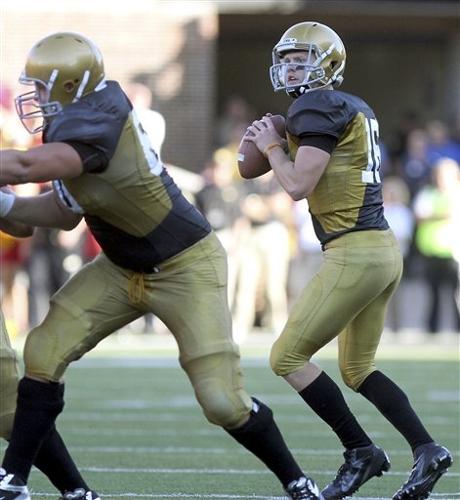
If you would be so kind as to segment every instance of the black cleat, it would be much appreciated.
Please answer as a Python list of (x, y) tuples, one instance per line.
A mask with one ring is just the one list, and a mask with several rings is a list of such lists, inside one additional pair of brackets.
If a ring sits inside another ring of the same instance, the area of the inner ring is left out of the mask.
[(24, 482), (15, 475), (6, 473), (4, 469), (0, 469), (1, 470), (0, 493), (0, 500), (31, 500), (31, 498), (27, 487)]
[(325, 500), (336, 500), (344, 498), (351, 495), (355, 492), (366, 482), (374, 476), (380, 476), (390, 469), (390, 461), (384, 450), (373, 444), (367, 446), (345, 451), (343, 455), (345, 459), (345, 463), (340, 467), (335, 478), (321, 493)]
[(65, 492), (63, 496), (59, 500), (101, 500), (98, 494), (91, 490), (86, 490), (82, 488), (78, 488), (73, 491)]
[(395, 494), (392, 498), (394, 500), (420, 500), (427, 499), (436, 483), (445, 472), (446, 472), (453, 462), (453, 458), (448, 449), (435, 443), (429, 443), (416, 448), (414, 454), (415, 461), (409, 478)]
[(307, 477), (302, 477), (299, 479), (291, 482), (287, 487), (285, 491), (289, 499), (298, 500), (321, 500), (320, 492), (318, 487), (313, 480)]

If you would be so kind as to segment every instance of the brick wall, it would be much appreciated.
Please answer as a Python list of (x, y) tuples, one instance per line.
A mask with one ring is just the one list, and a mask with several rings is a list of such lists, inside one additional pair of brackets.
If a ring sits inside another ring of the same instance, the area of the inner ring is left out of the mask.
[(164, 160), (194, 171), (199, 171), (212, 146), (212, 122), (214, 111), (215, 77), (214, 60), (217, 20), (213, 2), (191, 2), (151, 0), (130, 0), (129, 8), (111, 5), (104, 0), (81, 0), (77, 6), (70, 6), (65, 2), (44, 0), (38, 5), (26, 0), (19, 2), (4, 0), (0, 15), (1, 81), (13, 87), (15, 95), (18, 91), (17, 80), (24, 64), (27, 52), (38, 39), (57, 31), (75, 31), (90, 37), (103, 51), (107, 78), (119, 80), (122, 85), (133, 79), (144, 81), (151, 88), (154, 98), (153, 107), (164, 114), (167, 124), (166, 138), (162, 152)]

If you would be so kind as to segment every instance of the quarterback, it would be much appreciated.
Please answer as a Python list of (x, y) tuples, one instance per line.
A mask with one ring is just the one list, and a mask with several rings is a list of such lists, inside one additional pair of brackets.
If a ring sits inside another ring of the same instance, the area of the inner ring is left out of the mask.
[(19, 117), (31, 132), (43, 132), (43, 145), (26, 151), (3, 150), (0, 185), (53, 180), (54, 191), (37, 197), (21, 198), (4, 192), (0, 200), (0, 217), (37, 226), (48, 226), (72, 229), (83, 217), (103, 252), (78, 272), (52, 297), (49, 311), (43, 322), (29, 333), (24, 350), (25, 375), (19, 383), (17, 408), (12, 434), (2, 465), (8, 474), (0, 484), (0, 498), (22, 500), (30, 499), (27, 482), (34, 457), (64, 406), (64, 374), (69, 364), (78, 359), (111, 333), (151, 311), (166, 324), (178, 343), (181, 366), (189, 377), (197, 399), (208, 421), (224, 428), (233, 438), (259, 458), (279, 479), (291, 499), (318, 499), (319, 491), (315, 483), (304, 475), (288, 449), (268, 407), (247, 395), (243, 388), (238, 347), (232, 340), (231, 317), (227, 302), (227, 273), (225, 252), (207, 221), (184, 197), (163, 165), (119, 84), (105, 79), (101, 53), (91, 40), (76, 33), (55, 33), (37, 42), (31, 49), (20, 82), (31, 85), (31, 91), (15, 99)]
[(272, 348), (270, 361), (274, 372), (285, 379), (303, 399), (334, 431), (345, 448), (344, 461), (335, 478), (321, 493), (325, 500), (340, 499), (351, 495), (368, 480), (389, 470), (390, 464), (387, 454), (370, 439), (349, 409), (338, 386), (322, 369), (310, 361), (312, 356), (334, 338), (338, 336), (340, 372), (345, 383), (370, 401), (403, 436), (411, 447), (415, 462), (409, 478), (393, 496), (393, 500), (423, 499), (428, 497), (436, 482), (452, 463), (452, 456), (446, 448), (435, 443), (417, 416), (404, 392), (375, 366), (375, 355), (383, 329), (386, 306), (401, 277), (402, 261), (398, 245), (384, 217), (379, 167), (378, 122), (371, 108), (361, 98), (336, 90), (342, 81), (346, 59), (345, 48), (339, 36), (330, 28), (317, 22), (302, 22), (288, 29), (273, 49), (270, 76), (275, 91), (284, 89), (294, 100), (288, 110), (286, 121), (287, 145), (277, 133), (268, 117), (253, 123), (245, 140), (253, 142), (266, 156), (281, 185), (294, 200), (307, 199), (316, 234), (323, 248), (324, 261), (293, 307), (284, 329)]

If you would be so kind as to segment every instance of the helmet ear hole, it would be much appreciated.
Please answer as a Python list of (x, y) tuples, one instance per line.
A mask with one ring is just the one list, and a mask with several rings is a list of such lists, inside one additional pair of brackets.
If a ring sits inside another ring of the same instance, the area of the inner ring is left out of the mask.
[(63, 87), (65, 92), (68, 93), (72, 93), (75, 88), (76, 83), (78, 83), (78, 80), (75, 81), (69, 80), (65, 82), (64, 81)]

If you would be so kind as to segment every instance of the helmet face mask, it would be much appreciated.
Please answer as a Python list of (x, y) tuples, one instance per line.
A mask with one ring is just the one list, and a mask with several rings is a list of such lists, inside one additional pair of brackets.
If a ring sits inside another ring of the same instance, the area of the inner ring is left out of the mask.
[(297, 97), (307, 92), (331, 85), (335, 87), (339, 86), (343, 80), (343, 73), (345, 66), (346, 55), (344, 46), (339, 36), (331, 29), (326, 26), (316, 22), (304, 22), (295, 25), (288, 29), (283, 35), (272, 51), (272, 65), (270, 69), (270, 78), (275, 91), (284, 90), (292, 97)]
[(271, 66), (270, 71), (270, 78), (275, 91), (285, 89), (288, 91), (300, 86), (313, 90), (315, 88), (323, 86), (322, 83), (325, 76), (325, 70), (317, 64), (320, 59), (316, 54), (315, 48), (311, 47), (307, 50), (298, 50), (286, 52), (279, 58), (279, 62)]
[[(99, 50), (92, 41), (76, 33), (57, 33), (44, 38), (36, 43), (29, 53), (24, 70), (19, 80), (21, 84), (36, 86), (34, 91), (29, 92), (19, 95), (15, 100), (16, 108), (18, 115), (26, 129), (33, 134), (43, 130), (47, 122), (62, 111), (65, 106), (78, 101), (84, 96), (100, 88), (104, 82), (104, 69), (102, 56)], [(36, 127), (36, 119), (42, 119), (42, 123)]]
[[(57, 101), (50, 101), (50, 87), (44, 82), (30, 78), (26, 78), (21, 75), (19, 82), (24, 85), (34, 86), (35, 90), (21, 94), (15, 100), (16, 111), (26, 129), (32, 134), (38, 133), (44, 129), (48, 121), (54, 116), (61, 112), (63, 108), (61, 104)], [(36, 124), (39, 119), (43, 120)]]

